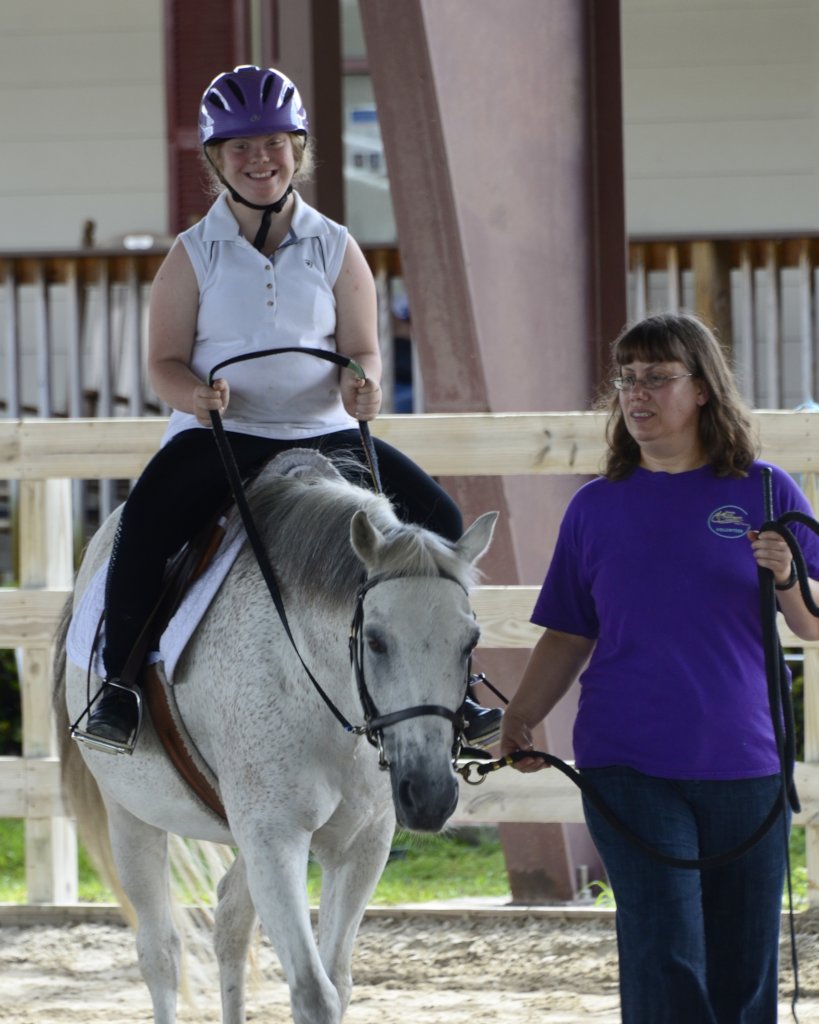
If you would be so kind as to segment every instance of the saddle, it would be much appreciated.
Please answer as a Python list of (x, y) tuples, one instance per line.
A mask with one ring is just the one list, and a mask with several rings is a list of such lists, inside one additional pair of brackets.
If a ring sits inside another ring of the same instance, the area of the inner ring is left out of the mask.
[(227, 820), (217, 787), (191, 753), (194, 746), (182, 724), (171, 689), (163, 677), (159, 663), (147, 663), (148, 654), (158, 646), (159, 639), (177, 610), (189, 586), (204, 574), (216, 554), (225, 535), (223, 514), (218, 514), (199, 534), (186, 544), (168, 565), (161, 595), (148, 620), (143, 627), (127, 661), (121, 677), (123, 684), (140, 688), (157, 735), (170, 761), (197, 796), (222, 820)]
[[(218, 784), (201, 759), (193, 753), (196, 748), (185, 728), (177, 709), (172, 687), (165, 680), (159, 663), (148, 663), (148, 654), (158, 647), (158, 641), (176, 612), (188, 588), (205, 572), (218, 551), (225, 535), (224, 525), (234, 504), (231, 499), (201, 532), (185, 545), (168, 565), (161, 595), (148, 620), (143, 627), (125, 665), (121, 678), (123, 685), (140, 687), (157, 735), (168, 757), (184, 780), (207, 807), (223, 820), (227, 820), (218, 790)], [(257, 470), (256, 477), (268, 470), (279, 476), (295, 477), (313, 474), (330, 477), (342, 475), (330, 460), (315, 450), (296, 448), (280, 453)]]

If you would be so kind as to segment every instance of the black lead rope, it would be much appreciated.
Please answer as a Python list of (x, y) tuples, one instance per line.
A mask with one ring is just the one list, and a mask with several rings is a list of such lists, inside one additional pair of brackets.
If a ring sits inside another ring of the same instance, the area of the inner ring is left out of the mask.
[[(763, 636), (770, 706), (777, 748), (782, 769), (780, 799), (789, 802), (793, 812), (798, 813), (800, 805), (793, 777), (796, 756), (793, 706), (785, 662), (777, 627), (777, 606), (775, 581), (772, 571), (760, 568), (758, 572), (760, 584)], [(772, 470), (766, 466), (763, 470), (763, 480), (766, 522), (759, 530), (777, 532), (786, 542), (790, 551), (802, 599), (811, 614), (819, 618), (819, 609), (814, 601), (810, 590), (808, 570), (801, 549), (787, 524), (797, 521), (819, 535), (819, 524), (804, 513), (793, 511), (774, 519), (772, 491)], [(798, 1020), (796, 1008), (800, 995), (799, 970), (795, 926), (788, 826), (787, 819), (783, 814), (783, 839), (785, 850), (789, 932), (794, 988), (791, 1003), (791, 1012), (794, 1020)]]
[[(528, 758), (539, 759), (558, 770), (571, 780), (606, 821), (613, 828), (630, 843), (657, 861), (671, 867), (696, 870), (702, 870), (724, 866), (738, 859), (760, 841), (780, 816), (783, 805), (781, 794), (777, 798), (763, 822), (752, 835), (731, 850), (704, 858), (692, 859), (674, 857), (659, 850), (631, 829), (605, 802), (593, 785), (574, 768), (558, 757), (543, 751), (531, 750), (523, 751), (517, 750), (499, 759), (487, 763), (469, 762), (459, 770), (467, 782), (478, 785), (487, 774)], [(473, 772), (476, 777), (470, 778)]]

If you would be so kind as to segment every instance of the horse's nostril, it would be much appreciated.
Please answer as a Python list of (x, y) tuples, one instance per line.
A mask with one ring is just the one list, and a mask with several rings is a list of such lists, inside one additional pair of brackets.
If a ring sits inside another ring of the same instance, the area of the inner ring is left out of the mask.
[(414, 788), (411, 779), (405, 778), (398, 784), (398, 794), (402, 806), (408, 809), (414, 808), (415, 804), (413, 793)]

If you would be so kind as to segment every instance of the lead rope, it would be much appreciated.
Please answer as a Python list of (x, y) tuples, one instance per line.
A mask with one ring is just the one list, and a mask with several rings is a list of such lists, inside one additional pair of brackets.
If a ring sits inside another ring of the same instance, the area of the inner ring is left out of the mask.
[[(800, 806), (793, 779), (793, 767), (796, 757), (792, 699), (776, 621), (777, 609), (774, 578), (771, 571), (759, 568), (762, 613), (763, 639), (769, 685), (769, 700), (782, 773), (781, 799), (788, 800), (793, 811), (798, 813)], [(808, 572), (802, 552), (787, 523), (797, 521), (819, 535), (819, 524), (804, 513), (793, 511), (774, 519), (770, 468), (764, 467), (763, 472), (766, 523), (759, 529), (777, 532), (787, 542), (803, 601), (812, 615), (819, 618), (819, 608), (814, 601), (810, 590)], [(796, 1009), (800, 994), (798, 955), (797, 951), (788, 827), (787, 818), (783, 814), (783, 840), (785, 844), (789, 934), (794, 985), (791, 1003), (791, 1015), (798, 1022)]]
[[(788, 801), (795, 814), (801, 809), (793, 778), (795, 755), (793, 712), (784, 657), (777, 626), (777, 606), (774, 575), (770, 570), (758, 566), (758, 576), (760, 588), (762, 626), (770, 709), (781, 770), (781, 798)], [(787, 815), (782, 814), (782, 831), (785, 854), (790, 956), (794, 981), (790, 1007), (793, 1019), (798, 1023), (797, 1006), (800, 996), (798, 953), (796, 943), (788, 820)], [(767, 521), (763, 526), (775, 524), (772, 489), (772, 471), (768, 466), (762, 469), (765, 517)], [(783, 715), (785, 724), (783, 731)]]

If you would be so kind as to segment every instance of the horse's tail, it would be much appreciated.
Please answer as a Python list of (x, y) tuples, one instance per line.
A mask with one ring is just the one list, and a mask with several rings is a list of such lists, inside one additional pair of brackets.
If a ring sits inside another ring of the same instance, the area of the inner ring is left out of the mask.
[(55, 638), (55, 653), (53, 667), (53, 711), (57, 733), (63, 793), (69, 808), (76, 819), (78, 834), (92, 862), (103, 880), (111, 889), (129, 926), (136, 927), (136, 914), (121, 885), (115, 866), (108, 829), (106, 809), (97, 783), (83, 760), (77, 744), (70, 737), (70, 724), (66, 704), (66, 639), (71, 619), (72, 601), (70, 597), (64, 608)]

